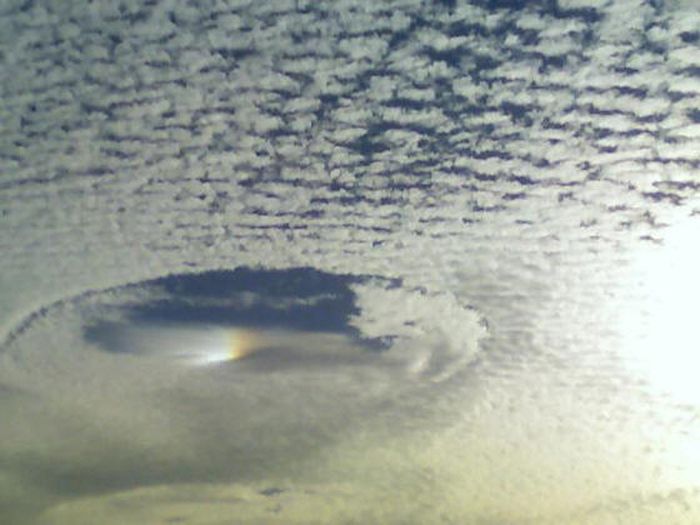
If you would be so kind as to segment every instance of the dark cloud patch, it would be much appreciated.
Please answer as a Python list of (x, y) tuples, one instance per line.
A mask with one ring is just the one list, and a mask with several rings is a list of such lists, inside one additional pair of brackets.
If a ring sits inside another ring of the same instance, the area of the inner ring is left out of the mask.
[[(231, 270), (218, 270), (199, 273), (171, 275), (111, 290), (105, 293), (108, 315), (94, 316), (85, 323), (84, 338), (108, 349), (125, 347), (118, 342), (123, 324), (150, 325), (206, 325), (241, 326), (262, 329), (269, 328), (313, 332), (332, 332), (354, 337), (372, 347), (384, 347), (384, 338), (362, 339), (357, 329), (349, 324), (351, 317), (359, 314), (355, 294), (349, 286), (366, 281), (369, 277), (332, 274), (308, 267), (277, 270), (242, 267)], [(126, 300), (135, 290), (145, 299), (138, 301)], [(387, 279), (387, 286), (400, 286), (401, 282)], [(120, 291), (126, 299), (120, 300)]]
[(134, 320), (144, 322), (206, 322), (230, 324), (242, 324), (259, 327), (274, 326), (304, 330), (333, 331), (344, 331), (348, 317), (356, 312), (353, 295), (347, 286), (353, 279), (348, 276), (338, 276), (308, 268), (284, 270), (258, 270), (247, 268), (240, 268), (232, 271), (213, 271), (196, 274), (174, 275), (144, 283), (144, 287), (165, 292), (164, 297), (130, 308), (128, 316)]

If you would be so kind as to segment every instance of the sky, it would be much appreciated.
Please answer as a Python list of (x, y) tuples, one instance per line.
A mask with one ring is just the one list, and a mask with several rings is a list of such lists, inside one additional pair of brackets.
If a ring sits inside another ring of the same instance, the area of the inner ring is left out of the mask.
[[(700, 14), (689, 1), (322, 1), (274, 1), (25, 2), (4, 0), (0, 7), (0, 415), (12, 423), (0, 430), (0, 507), (22, 522), (79, 523), (86, 515), (162, 524), (171, 514), (198, 524), (228, 519), (308, 521), (310, 511), (344, 522), (424, 516), (447, 523), (608, 523), (616, 519), (634, 523), (697, 522), (700, 514), (700, 394), (690, 371), (697, 362), (697, 261), (700, 112)], [(283, 360), (266, 382), (254, 366), (193, 370), (162, 360), (109, 351), (93, 330), (115, 323), (129, 335), (134, 323), (151, 323), (164, 332), (184, 318), (198, 330), (222, 331), (252, 323), (261, 341), (287, 337), (298, 366)], [(224, 282), (241, 283), (247, 271), (252, 289), (227, 288), (223, 307), (209, 296)], [(326, 346), (342, 365), (332, 366), (318, 357)], [(173, 510), (186, 493), (192, 506)], [(167, 285), (189, 282), (194, 292)]]

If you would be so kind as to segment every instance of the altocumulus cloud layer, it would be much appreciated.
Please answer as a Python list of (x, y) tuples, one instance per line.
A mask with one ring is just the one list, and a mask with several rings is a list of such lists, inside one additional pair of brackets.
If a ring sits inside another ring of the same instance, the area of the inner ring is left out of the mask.
[[(366, 276), (352, 287), (357, 315), (346, 322), (370, 339), (391, 335), (397, 344), (422, 338), (458, 369), (398, 396), (400, 437), (394, 436), (395, 457), (385, 449), (393, 434), (376, 418), (353, 436), (340, 438), (329, 403), (312, 404), (308, 414), (326, 416), (314, 434), (323, 445), (325, 467), (273, 471), (265, 462), (245, 464), (246, 480), (293, 477), (297, 488), (258, 497), (250, 516), (266, 505), (322, 508), (312, 495), (325, 486), (342, 502), (370, 502), (366, 493), (387, 495), (388, 478), (401, 478), (405, 499), (393, 493), (393, 516), (445, 509), (445, 520), (602, 523), (616, 515), (634, 523), (658, 523), (666, 515), (688, 524), (698, 520), (698, 392), (666, 392), (675, 381), (657, 381), (654, 347), (681, 348), (695, 339), (687, 316), (661, 320), (655, 307), (690, 311), (698, 305), (688, 241), (697, 227), (700, 118), (700, 16), (690, 2), (600, 1), (344, 2), (208, 2), (197, 5), (166, 0), (149, 2), (3, 2), (0, 8), (1, 141), (0, 146), (0, 310), (6, 343), (29, 353), (3, 353), (21, 372), (0, 377), (1, 410), (20, 425), (30, 415), (42, 425), (43, 442), (31, 441), (16, 430), (0, 459), (1, 502), (56, 499), (51, 486), (18, 477), (13, 463), (43, 465), (56, 484), (76, 474), (55, 466), (77, 450), (57, 450), (50, 420), (65, 413), (68, 426), (105, 406), (143, 433), (141, 454), (153, 458), (151, 479), (128, 479), (139, 454), (120, 442), (127, 466), (111, 487), (192, 480), (173, 471), (183, 465), (200, 470), (197, 481), (216, 469), (216, 457), (177, 462), (171, 458), (205, 449), (228, 430), (209, 410), (210, 440), (183, 434), (163, 443), (167, 400), (176, 381), (165, 370), (140, 419), (128, 417), (139, 396), (124, 403), (75, 407), (75, 377), (107, 367), (81, 368), (78, 360), (47, 359), (43, 346), (58, 317), (76, 322), (59, 330), (51, 348), (67, 349), (82, 337), (86, 296), (105, 304), (104, 291), (167, 275), (244, 267), (283, 269), (309, 267), (334, 276)], [(477, 359), (459, 363), (460, 348), (435, 334), (459, 335), (465, 326), (456, 320), (471, 304), (491, 333)], [(192, 414), (222, 393), (208, 375), (198, 371), (179, 391)], [(41, 415), (40, 403), (25, 411), (22, 399), (47, 395), (31, 378), (41, 379), (65, 394), (65, 410)], [(289, 405), (269, 405), (306, 459), (316, 443), (305, 443)], [(99, 498), (56, 510), (67, 522), (109, 506)], [(228, 489), (224, 486), (186, 489), (201, 503)], [(103, 471), (97, 444), (79, 470)], [(386, 466), (387, 477), (351, 465), (359, 459)], [(176, 490), (134, 489), (131, 502)], [(289, 450), (270, 437), (261, 449), (286, 457)], [(147, 381), (122, 362), (121, 371), (144, 389)], [(676, 370), (688, 365), (686, 352), (670, 352)], [(237, 401), (239, 412), (262, 391), (253, 389)], [(247, 420), (250, 443), (263, 423)], [(240, 459), (249, 448), (242, 445), (229, 454)], [(229, 488), (244, 500), (249, 487)], [(224, 467), (210, 481), (227, 481)], [(86, 381), (86, 396), (100, 389)], [(369, 520), (379, 510), (366, 503)], [(657, 290), (672, 290), (660, 303)]]
[[(20, 270), (29, 256), (40, 267), (50, 289), (58, 274), (79, 288), (86, 278), (67, 279), (87, 264), (103, 281), (135, 276), (128, 261), (139, 260), (139, 274), (161, 274), (163, 267), (231, 266), (231, 260), (279, 265), (313, 259), (326, 267), (352, 267), (359, 258), (370, 273), (405, 257), (401, 272), (441, 273), (444, 266), (492, 248), (491, 233), (497, 229), (503, 245), (514, 239), (544, 242), (556, 230), (555, 250), (572, 241), (582, 250), (653, 235), (668, 209), (697, 192), (692, 174), (697, 165), (697, 13), (676, 5), (641, 2), (537, 4), (435, 3), (210, 3), (197, 9), (179, 2), (64, 2), (59, 9), (39, 3), (3, 3), (3, 97), (2, 206), (6, 275)], [(442, 263), (427, 269), (423, 258), (437, 254)], [(79, 228), (82, 242), (73, 242)]]

